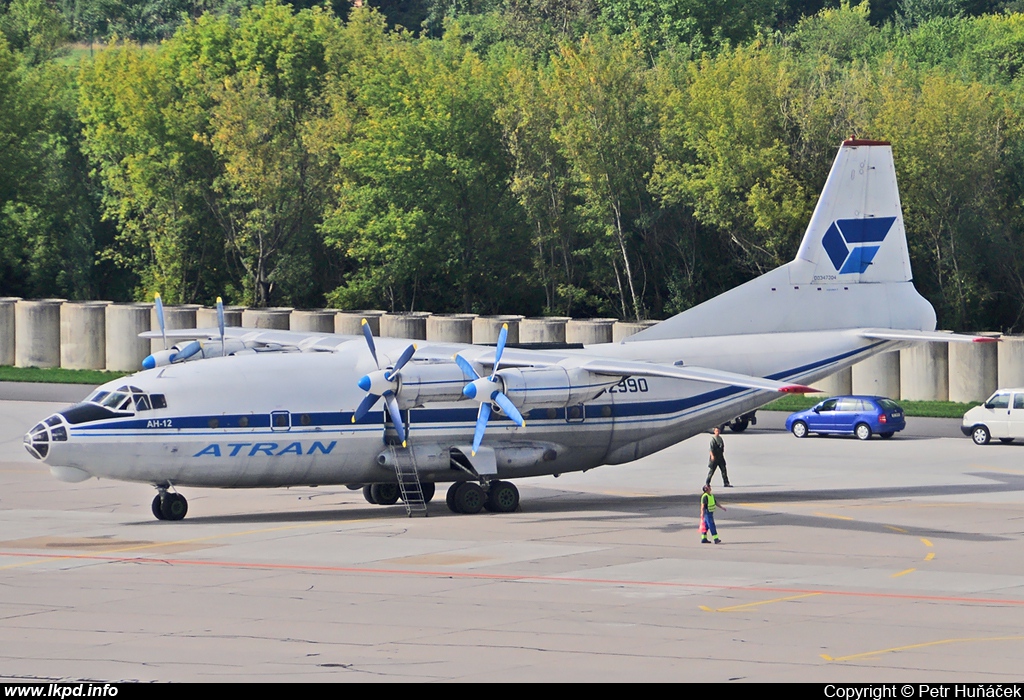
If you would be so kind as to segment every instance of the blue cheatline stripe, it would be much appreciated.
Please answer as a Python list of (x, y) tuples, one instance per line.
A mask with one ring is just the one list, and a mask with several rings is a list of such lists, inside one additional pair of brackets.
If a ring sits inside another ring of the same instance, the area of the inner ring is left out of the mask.
[[(72, 434), (79, 436), (100, 432), (138, 431), (140, 435), (172, 433), (182, 435), (282, 435), (286, 434), (323, 435), (316, 428), (329, 428), (340, 433), (379, 431), (384, 421), (384, 411), (372, 411), (356, 424), (351, 423), (353, 411), (291, 413), (293, 425), (288, 429), (270, 430), (270, 414), (243, 414), (124, 419), (93, 424), (80, 424), (72, 427)], [(673, 414), (683, 412), (713, 402), (719, 402), (741, 393), (756, 391), (745, 387), (724, 387), (686, 398), (616, 404), (584, 405), (586, 420), (594, 419), (594, 424), (612, 423), (612, 419), (637, 417), (641, 420), (622, 421), (627, 423), (656, 422), (668, 419)], [(460, 428), (459, 424), (476, 422), (478, 408), (474, 407), (461, 408), (426, 408), (412, 409), (411, 424), (422, 429), (435, 429), (428, 424), (439, 424), (436, 429)], [(888, 342), (883, 340), (858, 349), (771, 375), (767, 379), (780, 381), (871, 350)], [(547, 418), (547, 409), (533, 409), (528, 412), (531, 421), (565, 422), (567, 408), (558, 408), (554, 418)], [(302, 416), (310, 416), (308, 425), (298, 424)], [(248, 427), (242, 427), (238, 424), (241, 418), (249, 419)], [(218, 428), (210, 428), (210, 420), (218, 421)], [(601, 415), (605, 409), (611, 409), (610, 415)], [(509, 420), (506, 416), (496, 415), (499, 420)]]

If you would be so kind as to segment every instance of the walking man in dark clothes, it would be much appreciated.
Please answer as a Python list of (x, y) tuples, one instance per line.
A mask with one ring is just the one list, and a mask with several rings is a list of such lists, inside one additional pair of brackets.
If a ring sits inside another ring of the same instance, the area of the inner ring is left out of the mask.
[(711, 440), (710, 447), (707, 479), (705, 484), (710, 485), (711, 481), (716, 469), (720, 469), (724, 484), (724, 487), (731, 487), (726, 468), (726, 461), (724, 455), (725, 446), (721, 433), (720, 427), (716, 426), (713, 431), (713, 436)]

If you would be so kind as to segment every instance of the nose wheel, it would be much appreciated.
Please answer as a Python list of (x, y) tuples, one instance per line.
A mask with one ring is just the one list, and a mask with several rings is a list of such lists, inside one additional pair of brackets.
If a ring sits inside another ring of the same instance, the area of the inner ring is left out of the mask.
[(175, 521), (183, 519), (187, 513), (188, 509), (187, 499), (179, 493), (172, 493), (165, 490), (161, 489), (160, 493), (153, 499), (151, 508), (154, 516), (159, 520), (164, 520)]

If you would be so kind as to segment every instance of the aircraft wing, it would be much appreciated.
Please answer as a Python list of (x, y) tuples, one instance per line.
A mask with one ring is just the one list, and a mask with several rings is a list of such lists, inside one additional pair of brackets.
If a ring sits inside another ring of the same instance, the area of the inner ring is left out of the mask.
[(594, 373), (618, 376), (640, 376), (663, 377), (705, 382), (785, 393), (810, 393), (820, 391), (808, 386), (781, 382), (753, 376), (694, 366), (668, 366), (642, 362), (615, 360), (594, 360), (581, 365), (581, 368)]
[[(225, 327), (225, 339), (239, 340), (267, 346), (293, 347), (304, 350), (310, 349), (319, 350), (334, 350), (341, 345), (359, 337), (326, 333), (322, 333), (231, 327)], [(220, 340), (220, 331), (216, 328), (203, 328), (199, 329), (168, 329), (165, 334), (169, 341), (190, 340)], [(139, 337), (149, 339), (160, 339), (164, 336), (158, 329), (140, 333)]]
[(860, 332), (861, 337), (870, 339), (917, 342), (975, 342), (979, 343), (990, 342), (997, 342), (997, 338), (981, 336), (959, 334), (936, 331), (926, 331), (879, 329), (867, 329)]

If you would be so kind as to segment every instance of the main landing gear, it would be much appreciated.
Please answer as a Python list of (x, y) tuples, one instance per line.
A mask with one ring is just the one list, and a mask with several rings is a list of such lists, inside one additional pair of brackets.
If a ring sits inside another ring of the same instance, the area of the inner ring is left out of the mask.
[[(376, 483), (363, 486), (363, 494), (366, 501), (371, 504), (380, 505), (392, 505), (398, 502), (401, 497), (401, 492), (397, 483)], [(425, 503), (429, 503), (432, 499), (435, 493), (435, 484), (431, 482), (423, 482), (421, 486)]]
[(154, 516), (159, 520), (166, 520), (173, 521), (182, 520), (187, 513), (188, 509), (187, 500), (181, 494), (177, 493), (168, 492), (166, 487), (158, 487), (159, 493), (154, 498), (152, 502), (152, 511)]
[(490, 512), (503, 513), (511, 513), (519, 508), (520, 496), (517, 488), (513, 483), (505, 481), (490, 481), (486, 490), (475, 482), (454, 482), (450, 487), (446, 496), (446, 502), (449, 508), (454, 513), (467, 514), (476, 514), (485, 509)]

